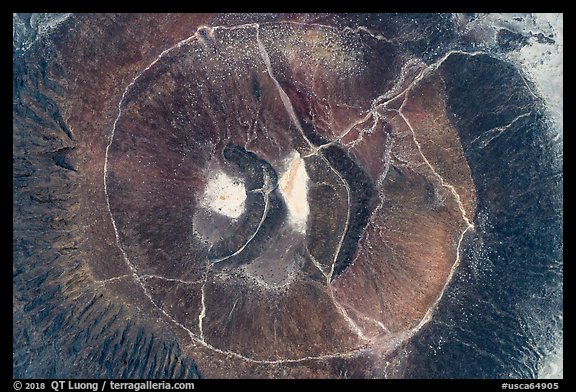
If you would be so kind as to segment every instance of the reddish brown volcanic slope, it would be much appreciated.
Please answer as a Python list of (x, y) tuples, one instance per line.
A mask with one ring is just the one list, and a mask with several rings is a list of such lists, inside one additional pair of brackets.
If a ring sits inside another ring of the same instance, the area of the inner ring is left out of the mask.
[[(460, 244), (475, 215), (476, 193), (458, 136), (447, 115), (444, 85), (435, 65), (427, 66), (414, 60), (396, 42), (366, 28), (344, 28), (336, 15), (327, 18), (199, 15), (84, 15), (69, 21), (71, 30), (54, 39), (66, 77), (65, 98), (60, 103), (76, 147), (68, 156), (77, 171), (80, 248), (83, 256), (80, 271), (87, 289), (97, 291), (114, 302), (126, 304), (128, 316), (173, 332), (184, 354), (193, 359), (205, 377), (338, 377), (344, 370), (361, 377), (382, 375), (381, 358), (389, 356), (429, 319), (460, 257)], [(304, 198), (288, 200), (286, 192), (305, 186)], [(220, 196), (207, 195), (215, 182)], [(296, 218), (296, 203), (307, 210)], [(279, 186), (285, 172), (294, 178), (284, 179), (285, 189)]]

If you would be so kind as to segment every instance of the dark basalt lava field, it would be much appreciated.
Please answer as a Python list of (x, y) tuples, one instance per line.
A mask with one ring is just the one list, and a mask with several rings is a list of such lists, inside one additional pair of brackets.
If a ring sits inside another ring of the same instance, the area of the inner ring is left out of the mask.
[(562, 345), (562, 146), (546, 98), (512, 55), (535, 43), (553, 46), (556, 39), (501, 28), (478, 28), (483, 16), (468, 14), (85, 14), (63, 15), (13, 14), (13, 378), (541, 378)]

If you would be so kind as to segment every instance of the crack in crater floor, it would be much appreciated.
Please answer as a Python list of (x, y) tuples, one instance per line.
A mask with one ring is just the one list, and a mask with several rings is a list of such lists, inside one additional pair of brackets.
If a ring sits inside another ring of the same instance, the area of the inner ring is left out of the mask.
[[(201, 289), (201, 309), (198, 319), (200, 335), (196, 335), (184, 325), (177, 321), (155, 302), (145, 284), (146, 279), (154, 278), (188, 284), (201, 282), (167, 278), (155, 275), (139, 274), (137, 269), (128, 257), (123, 247), (116, 222), (111, 210), (108, 189), (108, 171), (109, 151), (113, 141), (117, 125), (122, 113), (122, 106), (128, 93), (140, 77), (171, 51), (195, 40), (203, 41), (206, 29), (212, 36), (215, 29), (229, 29), (252, 28), (256, 29), (256, 38), (260, 54), (271, 78), (276, 86), (283, 104), (292, 121), (300, 132), (312, 151), (302, 158), (318, 154), (342, 182), (347, 191), (348, 203), (347, 222), (339, 243), (340, 249), (348, 227), (350, 215), (350, 190), (347, 182), (319, 151), (324, 148), (335, 143), (335, 140), (319, 147), (314, 146), (305, 135), (288, 96), (274, 75), (268, 53), (259, 36), (260, 23), (251, 23), (232, 26), (199, 26), (195, 33), (164, 50), (146, 67), (139, 72), (125, 88), (118, 102), (118, 114), (114, 120), (105, 152), (103, 172), (103, 184), (107, 208), (111, 221), (117, 245), (123, 258), (132, 273), (95, 282), (104, 284), (132, 276), (139, 285), (152, 304), (173, 323), (185, 331), (193, 341), (217, 353), (238, 358), (248, 362), (270, 364), (290, 363), (339, 357), (354, 357), (366, 351), (370, 346), (370, 341), (334, 297), (331, 284), (334, 271), (334, 267), (339, 251), (335, 255), (330, 274), (326, 274), (317, 266), (325, 277), (329, 293), (334, 305), (356, 335), (367, 343), (356, 349), (345, 352), (338, 352), (324, 355), (272, 360), (260, 360), (248, 357), (239, 353), (220, 349), (206, 342), (203, 331), (203, 320), (206, 315), (205, 288), (212, 266), (241, 252), (259, 230), (266, 215), (268, 200), (267, 198), (265, 211), (256, 232), (245, 245), (232, 255), (212, 261), (206, 268)], [(453, 186), (445, 181), (437, 172), (425, 156), (408, 119), (402, 111), (409, 91), (421, 81), (425, 74), (436, 69), (451, 55), (456, 53), (473, 56), (485, 53), (452, 50), (441, 59), (423, 69), (403, 91), (383, 102), (378, 102), (383, 96), (374, 99), (372, 108), (360, 122), (353, 123), (339, 139), (345, 136), (356, 126), (374, 116), (374, 128), (380, 115), (376, 110), (386, 108), (388, 104), (404, 95), (404, 100), (400, 109), (395, 110), (402, 118), (412, 132), (413, 140), (423, 160), (438, 179), (443, 187), (447, 188), (456, 200), (466, 226), (462, 232), (457, 247), (457, 257), (451, 269), (447, 282), (435, 303), (429, 309), (418, 325), (398, 338), (400, 341), (414, 334), (431, 319), (433, 312), (460, 261), (460, 250), (465, 234), (475, 228), (467, 216), (460, 197)], [(375, 34), (362, 25), (351, 32), (364, 32), (379, 40), (389, 40), (380, 34)], [(363, 314), (363, 316), (377, 323), (386, 331), (385, 325)], [(331, 26), (319, 25), (325, 28), (335, 28)], [(386, 176), (389, 162), (382, 178)], [(254, 190), (265, 194), (265, 190)], [(364, 134), (362, 131), (359, 136), (360, 140)], [(285, 22), (287, 23), (298, 24), (297, 22)], [(388, 156), (391, 148), (387, 148)]]

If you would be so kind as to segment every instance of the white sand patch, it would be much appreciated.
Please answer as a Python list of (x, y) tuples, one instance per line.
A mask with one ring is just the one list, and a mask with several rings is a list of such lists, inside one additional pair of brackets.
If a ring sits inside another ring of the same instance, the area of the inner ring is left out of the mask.
[(308, 182), (308, 176), (305, 167), (304, 161), (295, 150), (288, 158), (288, 169), (280, 176), (279, 185), (280, 191), (287, 205), (289, 213), (289, 221), (296, 230), (302, 233), (306, 232), (306, 225), (309, 212), (309, 207), (307, 198)]
[(563, 338), (560, 338), (557, 347), (552, 351), (545, 354), (541, 362), (540, 367), (537, 374), (537, 378), (542, 379), (563, 379)]
[(222, 171), (218, 171), (214, 176), (209, 178), (203, 197), (203, 204), (208, 208), (218, 213), (233, 218), (239, 218), (245, 210), (245, 201), (247, 197), (245, 186), (240, 180), (232, 178)]

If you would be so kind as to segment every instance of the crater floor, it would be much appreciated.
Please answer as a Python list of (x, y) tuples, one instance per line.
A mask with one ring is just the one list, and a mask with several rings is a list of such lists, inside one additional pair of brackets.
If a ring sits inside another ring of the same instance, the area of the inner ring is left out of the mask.
[[(507, 145), (512, 129), (537, 118), (541, 103), (524, 77), (490, 50), (470, 50), (467, 40), (477, 37), (458, 30), (455, 16), (398, 16), (342, 15), (156, 14), (137, 15), (85, 14), (61, 17), (21, 53), (15, 51), (14, 102), (15, 253), (14, 344), (18, 351), (27, 346), (43, 351), (30, 335), (50, 338), (63, 361), (58, 365), (23, 365), (15, 356), (15, 375), (66, 376), (81, 363), (85, 377), (315, 377), (407, 377), (414, 343), (433, 320), (459, 272), (467, 249), (486, 232), (480, 211), (499, 205), (509, 185), (485, 186), (506, 167), (493, 170), (480, 155), (494, 146)], [(489, 68), (484, 80), (462, 89), (465, 82)], [(508, 75), (501, 94), (493, 93), (499, 75)], [(31, 16), (20, 15), (24, 28), (32, 28)], [(520, 177), (511, 186), (524, 186)], [(27, 296), (39, 292), (38, 301)]]

